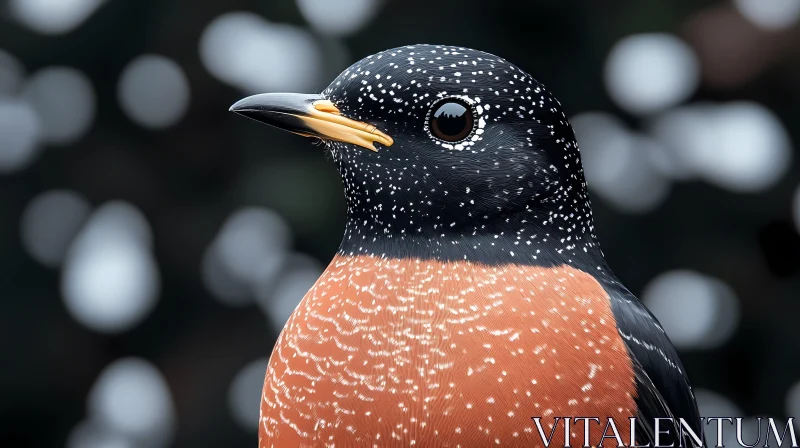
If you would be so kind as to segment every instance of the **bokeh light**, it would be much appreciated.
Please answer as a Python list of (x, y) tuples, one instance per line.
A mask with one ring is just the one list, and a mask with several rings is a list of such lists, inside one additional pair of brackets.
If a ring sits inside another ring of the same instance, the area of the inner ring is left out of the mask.
[(282, 329), (288, 319), (301, 300), (321, 275), (322, 267), (317, 261), (310, 257), (297, 253), (293, 253), (288, 257), (275, 282), (271, 282), (269, 277), (260, 279), (256, 291), (256, 297), (259, 304), (268, 317), (274, 329), (278, 331)]
[(731, 337), (739, 322), (739, 307), (738, 298), (730, 287), (718, 279), (689, 270), (677, 270), (663, 273), (651, 281), (645, 288), (642, 296), (645, 303), (658, 319), (675, 346), (681, 349), (710, 349), (722, 345)]
[(781, 179), (790, 166), (792, 147), (786, 129), (773, 113), (761, 105), (751, 102), (735, 102), (723, 104), (699, 103), (672, 110), (655, 119), (652, 125), (653, 135), (672, 151), (679, 164), (711, 183), (734, 192), (745, 193), (759, 192), (771, 187)]
[(95, 113), (95, 94), (90, 80), (82, 73), (75, 69), (67, 67), (49, 67), (41, 70), (33, 74), (24, 88), (24, 96), (32, 105), (39, 117), (42, 125), (42, 138), (45, 142), (65, 145), (73, 143), (83, 136), (89, 129), (94, 119)]
[(9, 9), (12, 16), (18, 21), (32, 30), (43, 34), (52, 35), (66, 33), (77, 27), (93, 14), (97, 8), (103, 4), (106, 0), (9, 0)]
[(146, 360), (139, 358), (124, 358), (113, 362), (102, 371), (89, 393), (87, 404), (90, 417), (106, 429), (127, 437), (137, 442), (135, 446), (168, 446), (174, 434), (176, 419), (170, 391), (165, 379), (156, 367)]
[(72, 431), (67, 439), (66, 448), (136, 448), (135, 442), (130, 438), (123, 435), (108, 428), (104, 425), (94, 421), (85, 421), (78, 424)]
[(245, 430), (255, 432), (259, 424), (258, 416), (259, 416), (261, 393), (268, 361), (266, 357), (251, 362), (243, 367), (236, 375), (229, 388), (228, 395), (228, 403), (231, 414), (236, 422)]
[(220, 257), (227, 268), (239, 278), (250, 281), (254, 279), (259, 265), (265, 260), (286, 250), (291, 240), (291, 234), (288, 226), (278, 214), (270, 210), (254, 207), (240, 210), (233, 214), (222, 228), (218, 240)]
[(788, 28), (795, 25), (800, 17), (800, 1), (794, 0), (733, 0), (733, 2), (739, 12), (746, 18), (756, 25), (765, 29), (772, 30), (778, 30)]
[(581, 156), (589, 189), (620, 211), (634, 213), (642, 213), (652, 210), (665, 200), (670, 190), (671, 181), (661, 173), (665, 168), (657, 168), (655, 159), (661, 150), (656, 142), (628, 131), (618, 119), (606, 113), (598, 112), (587, 112), (570, 118), (581, 150)]
[(706, 148), (714, 146), (712, 131), (709, 126), (709, 121), (715, 110), (715, 105), (708, 103), (697, 103), (670, 110), (654, 118), (650, 124), (650, 134), (662, 144), (669, 152), (669, 156), (680, 175), (681, 179), (687, 180), (701, 175), (702, 166), (698, 167), (697, 154)]
[(250, 93), (285, 91), (290, 92), (310, 91), (317, 87), (319, 73), (321, 69), (321, 57), (318, 45), (309, 32), (304, 29), (290, 25), (272, 23), (255, 14), (247, 12), (231, 12), (216, 18), (204, 29), (200, 42), (200, 56), (207, 70), (219, 79)]
[(44, 265), (51, 267), (59, 266), (72, 241), (86, 220), (91, 210), (91, 205), (83, 196), (76, 192), (69, 190), (53, 190), (41, 194), (32, 199), (23, 212), (20, 228), (22, 243), (31, 257)]
[(647, 114), (659, 111), (684, 101), (692, 95), (698, 86), (700, 78), (699, 62), (689, 46), (675, 36), (667, 34), (640, 34), (626, 37), (615, 44), (608, 57), (605, 69), (605, 80), (609, 95), (623, 109), (636, 114)]
[(244, 306), (252, 303), (252, 293), (250, 285), (245, 281), (238, 278), (232, 274), (224, 264), (219, 255), (217, 245), (212, 244), (206, 250), (201, 263), (201, 272), (204, 284), (213, 297), (222, 303), (231, 306)]
[(188, 109), (190, 98), (190, 91), (188, 81), (182, 69), (174, 61), (163, 56), (148, 54), (137, 57), (126, 66), (119, 81), (118, 90), (118, 97), (122, 108), (133, 121), (144, 127), (156, 129), (165, 128), (173, 125), (181, 119)]
[(797, 381), (788, 391), (786, 397), (786, 414), (800, 419), (800, 381)]
[(297, 0), (298, 7), (305, 18), (314, 29), (324, 34), (337, 36), (348, 35), (358, 31), (375, 17), (383, 0)]
[(780, 180), (790, 166), (792, 148), (787, 134), (779, 119), (770, 111), (758, 104), (747, 102), (737, 102), (721, 106), (712, 124), (717, 132), (716, 141), (717, 151), (712, 151), (711, 145), (703, 148), (706, 150), (698, 153), (698, 165), (702, 166), (705, 175), (710, 181), (733, 191), (746, 192), (759, 191), (770, 187)]
[(76, 320), (87, 327), (99, 332), (114, 333), (126, 331), (141, 322), (155, 307), (159, 292), (160, 282), (156, 261), (150, 251), (151, 238), (149, 227), (142, 213), (132, 205), (120, 201), (101, 206), (89, 219), (88, 223), (75, 240), (67, 254), (62, 277), (62, 292), (66, 308)]
[(205, 251), (201, 264), (201, 272), (204, 285), (214, 298), (223, 303), (230, 306), (244, 306), (252, 303), (252, 293), (250, 285), (245, 281), (240, 279), (233, 275), (223, 263), (219, 255), (217, 245), (212, 244)]
[(287, 250), (290, 246), (292, 237), (290, 229), (284, 219), (274, 211), (257, 207), (249, 207), (237, 211), (231, 215), (207, 250), (203, 263), (203, 272), (206, 285), (219, 300), (229, 305), (243, 305), (253, 302), (253, 286), (258, 282), (266, 281), (272, 283), (277, 277), (283, 265)]
[[(707, 389), (699, 388), (694, 388), (694, 394), (697, 402), (700, 415), (705, 418), (726, 417), (730, 417), (735, 418), (744, 416), (743, 411), (728, 398), (716, 392)], [(717, 428), (719, 424), (715, 421), (705, 425), (705, 432), (707, 447), (718, 446)], [(726, 422), (723, 422), (723, 441), (726, 446), (738, 446), (735, 442), (735, 433), (732, 426)], [(729, 435), (732, 434), (733, 438)]]
[(36, 111), (26, 102), (19, 100), (0, 97), (0, 173), (7, 173), (19, 170), (30, 164), (38, 152), (38, 141), (41, 135), (42, 127)]
[[(638, 2), (634, 7), (558, 2), (458, 2), (458, 8), (422, 0), (295, 0), (228, 3), (215, 1), (151, 2), (92, 0), (0, 0), (0, 209), (0, 256), (4, 275), (2, 327), (13, 338), (2, 358), (0, 445), (14, 447), (121, 448), (254, 445), (266, 358), (287, 319), (337, 251), (346, 212), (341, 180), (327, 153), (304, 138), (267, 129), (228, 112), (229, 105), (248, 94), (267, 92), (319, 92), (350, 64), (376, 51), (420, 41), (478, 48), (506, 58), (548, 86), (576, 126), (600, 241), (616, 275), (654, 310), (675, 342), (704, 416), (748, 417), (745, 430), (752, 431), (752, 415), (800, 416), (800, 370), (790, 357), (800, 338), (790, 330), (797, 304), (800, 266), (793, 251), (800, 240), (800, 172), (796, 152), (800, 69), (798, 0), (744, 0), (697, 2)], [(727, 446), (738, 446), (732, 426), (726, 426)], [(797, 225), (797, 235), (785, 220), (788, 212)]]
[(793, 200), (792, 208), (794, 221), (799, 233), (800, 231), (800, 186), (798, 186), (795, 192)]
[(0, 98), (15, 95), (21, 90), (24, 81), (25, 73), (25, 69), (21, 62), (11, 54), (0, 49)]
[(713, 417), (724, 416), (739, 417), (744, 416), (743, 411), (734, 403), (728, 398), (716, 392), (702, 388), (694, 388), (694, 394), (697, 402), (700, 415), (704, 417)]

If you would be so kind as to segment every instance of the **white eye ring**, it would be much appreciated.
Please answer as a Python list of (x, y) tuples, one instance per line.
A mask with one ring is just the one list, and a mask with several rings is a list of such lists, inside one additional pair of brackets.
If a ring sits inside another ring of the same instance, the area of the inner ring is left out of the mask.
[[(425, 123), (425, 130), (432, 139), (447, 146), (460, 144), (472, 138), (475, 134), (478, 127), (478, 114), (472, 100), (458, 96), (448, 96), (440, 99), (433, 103), (426, 116)], [(448, 114), (448, 112), (454, 112), (459, 114)], [(448, 117), (444, 121), (443, 117)]]

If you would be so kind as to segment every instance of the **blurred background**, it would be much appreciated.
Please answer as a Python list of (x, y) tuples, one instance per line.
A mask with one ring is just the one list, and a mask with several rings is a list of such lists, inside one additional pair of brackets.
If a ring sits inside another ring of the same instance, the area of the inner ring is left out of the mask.
[(800, 137), (800, 0), (597, 0), (591, 1), (373, 0), (0, 0), (0, 447), (124, 448), (182, 446), (255, 447), (260, 389), (268, 355), (286, 318), (335, 252), (344, 226), (344, 204), (338, 174), (317, 145), (231, 114), (227, 107), (247, 94), (278, 91), (319, 92), (346, 66), (376, 51), (416, 42), (474, 47), (506, 57), (549, 87), (563, 104), (576, 129), (593, 198), (598, 233), (609, 262), (624, 283), (653, 309), (680, 350), (705, 416), (800, 416), (800, 165), (797, 148)]

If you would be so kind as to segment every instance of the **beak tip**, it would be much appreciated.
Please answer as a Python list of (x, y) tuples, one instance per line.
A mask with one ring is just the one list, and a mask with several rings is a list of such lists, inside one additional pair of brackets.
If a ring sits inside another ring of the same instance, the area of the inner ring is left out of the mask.
[(242, 103), (243, 105), (244, 100), (240, 100), (230, 106), (229, 111), (230, 112), (238, 113), (241, 112), (242, 108)]

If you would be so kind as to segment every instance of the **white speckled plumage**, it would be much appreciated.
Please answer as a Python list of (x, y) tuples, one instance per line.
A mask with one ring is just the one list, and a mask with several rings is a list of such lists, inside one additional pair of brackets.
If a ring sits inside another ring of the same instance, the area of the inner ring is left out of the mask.
[[(408, 445), (465, 447), (498, 443), (507, 446), (534, 446), (539, 436), (530, 417), (535, 414), (547, 418), (568, 414), (613, 416), (621, 421), (627, 419), (635, 410), (632, 368), (603, 288), (587, 274), (570, 267), (552, 268), (509, 265), (491, 267), (473, 263), (386, 259), (364, 256), (336, 258), (303, 300), (282, 333), (271, 358), (263, 393), (261, 424), (262, 446), (365, 446), (398, 443)], [(598, 440), (598, 427), (593, 429), (594, 440)]]
[[(557, 100), (537, 80), (498, 56), (464, 48), (422, 45), (389, 50), (359, 61), (344, 72), (322, 93), (351, 118), (368, 121), (396, 137), (394, 146), (369, 154), (338, 142), (326, 143), (341, 172), (348, 204), (349, 218), (341, 254), (382, 254), (385, 246), (446, 259), (481, 260), (487, 252), (502, 252), (529, 261), (570, 262), (596, 255), (597, 243), (577, 145), (571, 127)], [(457, 98), (472, 104), (476, 127), (463, 142), (450, 144), (432, 136), (428, 125), (433, 104), (446, 98)], [(512, 239), (509, 244), (481, 240), (486, 233)]]
[[(363, 59), (342, 73), (322, 94), (341, 115), (391, 135), (391, 147), (379, 146), (375, 152), (333, 139), (324, 142), (341, 174), (347, 203), (346, 232), (336, 257), (290, 318), (272, 353), (263, 389), (259, 436), (260, 447), (309, 446), (541, 446), (530, 417), (541, 416), (544, 423), (558, 416), (613, 417), (621, 421), (631, 417), (682, 416), (699, 421), (694, 398), (674, 349), (656, 320), (609, 271), (597, 242), (577, 141), (558, 101), (535, 79), (504, 59), (487, 53), (458, 47), (418, 45), (393, 49)], [(464, 139), (445, 141), (431, 126), (434, 109), (446, 101), (458, 102), (472, 114)], [(643, 443), (652, 438), (652, 427), (641, 423)], [(592, 429), (592, 444), (598, 444), (603, 426)], [(564, 445), (557, 431), (553, 446)]]

